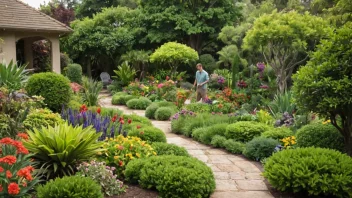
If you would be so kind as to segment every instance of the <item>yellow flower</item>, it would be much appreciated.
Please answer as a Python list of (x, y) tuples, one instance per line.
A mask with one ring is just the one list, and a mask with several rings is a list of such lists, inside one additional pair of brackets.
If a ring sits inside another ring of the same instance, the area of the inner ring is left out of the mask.
[(116, 160), (119, 159), (119, 156), (114, 156), (115, 161)]
[(97, 155), (102, 155), (102, 153), (100, 152), (98, 152)]
[(136, 153), (136, 155), (139, 159), (140, 158), (140, 154), (138, 153)]
[(157, 155), (155, 151), (153, 151), (153, 155)]
[(324, 125), (330, 123), (331, 121), (332, 120), (327, 120), (321, 123), (324, 124)]

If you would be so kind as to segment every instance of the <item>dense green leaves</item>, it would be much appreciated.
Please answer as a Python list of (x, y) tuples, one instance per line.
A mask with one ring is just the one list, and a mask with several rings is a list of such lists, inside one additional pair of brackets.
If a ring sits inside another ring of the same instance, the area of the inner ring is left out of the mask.
[[(0, 63), (0, 86), (6, 86), (10, 91), (14, 91), (20, 89), (24, 84), (27, 80), (28, 76), (28, 71), (25, 69), (27, 65), (19, 66), (12, 61), (8, 64), (2, 63)], [(2, 42), (1, 38), (0, 40), (0, 44)]]

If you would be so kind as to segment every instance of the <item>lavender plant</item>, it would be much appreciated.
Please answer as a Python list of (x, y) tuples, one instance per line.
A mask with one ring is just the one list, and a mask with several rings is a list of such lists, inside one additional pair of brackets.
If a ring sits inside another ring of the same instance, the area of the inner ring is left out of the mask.
[(79, 172), (77, 174), (82, 176), (89, 177), (96, 181), (97, 183), (101, 185), (103, 193), (107, 196), (111, 196), (118, 195), (125, 192), (126, 188), (123, 184), (123, 182), (117, 179), (117, 175), (114, 174), (115, 167), (112, 167), (106, 166), (104, 162), (97, 162), (93, 160), (89, 163), (85, 162), (79, 165), (77, 168)]

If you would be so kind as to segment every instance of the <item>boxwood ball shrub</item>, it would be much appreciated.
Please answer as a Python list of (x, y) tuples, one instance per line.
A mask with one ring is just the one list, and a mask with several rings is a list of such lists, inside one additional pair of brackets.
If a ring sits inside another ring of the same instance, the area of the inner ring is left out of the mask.
[(39, 129), (43, 127), (52, 126), (52, 127), (56, 125), (57, 124), (63, 123), (65, 121), (59, 116), (61, 115), (57, 113), (53, 113), (51, 110), (47, 109), (32, 109), (23, 122), (24, 125), (26, 129), (31, 130), (34, 128), (39, 128)]
[(242, 154), (243, 151), (245, 147), (245, 144), (241, 142), (236, 141), (232, 139), (228, 139), (230, 140), (226, 140), (223, 144), (226, 150), (232, 153), (237, 154)]
[(44, 101), (48, 108), (56, 112), (60, 112), (62, 105), (67, 105), (70, 100), (71, 95), (72, 91), (70, 85), (70, 81), (66, 78), (63, 75), (49, 72), (33, 74), (29, 79), (25, 88), (28, 94), (31, 96), (35, 95), (44, 97), (45, 99)]
[(39, 186), (36, 188), (37, 194), (37, 198), (57, 198), (70, 197), (99, 198), (103, 198), (103, 194), (102, 191), (101, 186), (89, 177), (75, 176), (66, 176), (62, 178), (58, 178), (54, 180), (50, 180), (49, 182), (44, 185)]
[(246, 142), (247, 142), (253, 139), (254, 137), (259, 136), (265, 131), (267, 131), (270, 127), (264, 124), (256, 122), (250, 121), (241, 121), (236, 123), (228, 125), (226, 131), (225, 136), (229, 139), (233, 139), (237, 141)]
[(169, 120), (171, 116), (175, 113), (175, 110), (170, 107), (161, 107), (156, 110), (155, 115), (156, 120), (160, 120), (162, 121)]
[(343, 198), (352, 197), (352, 158), (338, 151), (329, 149), (308, 147), (310, 148), (285, 149), (285, 150), (274, 154), (269, 158), (268, 158), (264, 166), (264, 176), (275, 189), (286, 192), (305, 193), (311, 195), (323, 195)]
[(159, 191), (159, 195), (162, 197), (176, 198), (187, 197), (198, 198), (209, 197), (215, 189), (215, 179), (212, 170), (204, 163), (195, 158), (180, 156), (155, 156), (144, 159), (137, 159), (130, 162), (126, 167), (125, 176), (127, 180), (139, 181), (139, 184), (144, 188), (154, 188)]
[(323, 148), (328, 148), (343, 151), (344, 147), (344, 139), (343, 137), (335, 127), (330, 124), (322, 124), (318, 123), (320, 124), (313, 124), (307, 125), (303, 127), (297, 131), (296, 136), (297, 146), (300, 147), (311, 147), (311, 146)]
[(82, 69), (81, 65), (77, 64), (69, 64), (67, 67), (66, 71), (66, 75), (71, 82), (76, 82), (74, 83), (82, 84)]
[(185, 148), (181, 147), (178, 146), (174, 144), (170, 144), (162, 142), (154, 142), (151, 146), (157, 154), (158, 156), (163, 155), (167, 155), (184, 156), (190, 156)]
[(280, 140), (287, 137), (293, 136), (294, 134), (289, 128), (285, 127), (280, 127), (276, 128), (272, 128), (267, 131), (263, 132), (261, 136), (266, 138), (270, 138), (278, 140)]
[(152, 126), (147, 126), (149, 127), (145, 127), (138, 129), (133, 129), (130, 131), (128, 133), (129, 136), (133, 136), (138, 137), (143, 140), (149, 142), (166, 142), (166, 137), (163, 131), (157, 128)]
[(144, 110), (145, 109), (152, 103), (150, 99), (143, 97), (141, 97), (137, 99), (131, 99), (126, 102), (127, 107), (131, 109), (140, 109)]
[(225, 141), (227, 140), (224, 136), (216, 135), (212, 138), (211, 143), (211, 145), (215, 147), (222, 148), (226, 147), (225, 146)]
[(153, 103), (147, 107), (145, 112), (145, 116), (150, 119), (155, 119), (154, 115), (156, 111), (159, 107), (160, 106), (156, 103)]
[(212, 139), (215, 135), (219, 135), (224, 136), (228, 125), (227, 123), (220, 123), (222, 124), (217, 124), (207, 127), (199, 128), (192, 131), (192, 136), (197, 140), (205, 144), (210, 144), (212, 140)]
[(281, 144), (280, 143), (278, 140), (275, 140), (270, 138), (258, 137), (257, 137), (247, 143), (243, 152), (244, 155), (250, 159), (258, 161), (260, 161), (260, 160), (271, 156), (274, 151), (276, 146)]
[(125, 121), (125, 123), (128, 123), (128, 120), (131, 120), (132, 121), (131, 124), (136, 123), (134, 122), (142, 123), (146, 125), (152, 126), (152, 125), (151, 121), (147, 118), (145, 117), (139, 116), (136, 114), (132, 114), (126, 115), (128, 114), (124, 115), (123, 116), (123, 117)]

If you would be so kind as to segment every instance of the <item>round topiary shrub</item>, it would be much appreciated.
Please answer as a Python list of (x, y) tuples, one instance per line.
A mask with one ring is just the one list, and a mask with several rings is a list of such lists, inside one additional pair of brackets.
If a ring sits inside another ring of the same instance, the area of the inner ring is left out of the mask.
[(232, 153), (237, 154), (242, 154), (243, 151), (245, 147), (245, 144), (241, 142), (236, 141), (232, 139), (228, 139), (230, 140), (227, 140), (223, 143), (226, 150)]
[(174, 144), (170, 144), (161, 142), (154, 142), (151, 146), (157, 154), (158, 156), (163, 155), (167, 155), (184, 156), (190, 156), (185, 148), (181, 147), (178, 146)]
[(23, 122), (24, 125), (27, 130), (33, 130), (34, 128), (41, 129), (42, 127), (46, 127), (50, 126), (54, 127), (57, 124), (63, 123), (65, 121), (59, 116), (61, 115), (57, 113), (53, 113), (51, 110), (47, 109), (32, 109)]
[(216, 135), (212, 138), (211, 143), (211, 145), (218, 148), (224, 148), (225, 146), (224, 144), (227, 139), (223, 136), (217, 135)]
[(58, 178), (54, 180), (51, 180), (44, 185), (38, 186), (36, 190), (37, 190), (37, 198), (57, 198), (70, 197), (99, 198), (103, 198), (103, 194), (101, 191), (101, 186), (89, 177), (75, 176), (71, 176), (69, 177), (67, 176), (62, 178)]
[(81, 65), (77, 64), (69, 64), (67, 67), (66, 71), (66, 75), (71, 82), (76, 82), (74, 83), (82, 84), (82, 69)]
[(70, 81), (66, 78), (63, 75), (49, 72), (44, 73), (40, 73), (32, 75), (29, 79), (27, 83), (26, 90), (30, 96), (41, 96), (45, 98), (44, 102), (47, 104), (47, 107), (55, 112), (59, 112), (62, 106), (63, 105), (67, 105), (70, 100), (71, 95), (72, 91), (70, 85)]
[(205, 132), (201, 134), (199, 138), (200, 142), (204, 143), (205, 144), (210, 144), (212, 139), (215, 135), (219, 135), (224, 136), (226, 131), (226, 129), (228, 125), (227, 123), (222, 123), (220, 124), (216, 124), (206, 128)]
[(126, 104), (128, 108), (133, 109), (139, 109), (143, 110), (147, 108), (152, 102), (147, 98), (143, 97), (141, 97), (137, 99), (132, 99), (128, 100)]
[(297, 146), (300, 147), (310, 147), (315, 146), (313, 147), (328, 148), (343, 151), (344, 149), (344, 139), (343, 137), (335, 127), (329, 124), (310, 124), (312, 125), (307, 125), (303, 127), (297, 131), (296, 136)]
[(262, 137), (275, 139), (276, 140), (280, 140), (284, 138), (289, 137), (294, 135), (292, 131), (289, 128), (285, 127), (279, 127), (277, 128), (273, 128), (261, 134)]
[(130, 131), (128, 133), (129, 136), (135, 136), (140, 138), (145, 141), (152, 142), (166, 142), (166, 137), (162, 130), (152, 126), (148, 126), (150, 127), (145, 127), (138, 129), (133, 129)]
[(127, 96), (127, 93), (123, 92), (119, 92), (115, 93), (112, 97), (112, 101), (110, 102), (114, 105), (121, 105), (125, 104), (124, 101), (124, 96)]
[(275, 140), (270, 138), (258, 137), (252, 140), (245, 145), (245, 150), (244, 148), (243, 154), (250, 159), (258, 161), (260, 161), (260, 160), (271, 156), (274, 151), (276, 146), (281, 144), (280, 143), (278, 140)]
[(151, 121), (147, 118), (143, 116), (140, 116), (136, 114), (126, 114), (124, 115), (123, 116), (123, 117), (125, 121), (125, 123), (128, 123), (128, 120), (132, 121), (131, 122), (131, 124), (136, 123), (134, 122), (143, 123), (141, 124), (152, 126), (152, 125)]
[(162, 121), (169, 120), (170, 118), (175, 112), (172, 108), (168, 107), (161, 107), (156, 110), (155, 115), (156, 120), (160, 120)]
[(323, 195), (343, 198), (348, 197), (352, 197), (352, 158), (338, 151), (327, 149), (309, 147), (311, 148), (306, 148), (288, 149), (274, 154), (269, 158), (267, 160), (264, 166), (265, 171), (263, 174), (272, 186), (278, 190), (285, 192), (306, 193), (310, 195)]
[(254, 137), (259, 136), (265, 131), (269, 130), (269, 126), (266, 125), (261, 123), (249, 121), (241, 121), (236, 123), (228, 125), (226, 131), (225, 136), (229, 139), (233, 139), (237, 141), (246, 142), (247, 142), (253, 139)]
[(139, 184), (144, 188), (154, 188), (158, 190), (161, 197), (177, 198), (182, 197), (189, 197), (196, 198), (209, 197), (215, 189), (215, 180), (211, 169), (204, 163), (194, 158), (179, 156), (157, 156), (149, 158), (132, 160), (126, 167), (125, 176), (127, 180), (139, 181)]
[(156, 111), (159, 107), (160, 106), (156, 103), (153, 103), (147, 107), (145, 112), (145, 116), (150, 119), (155, 119), (154, 115)]

